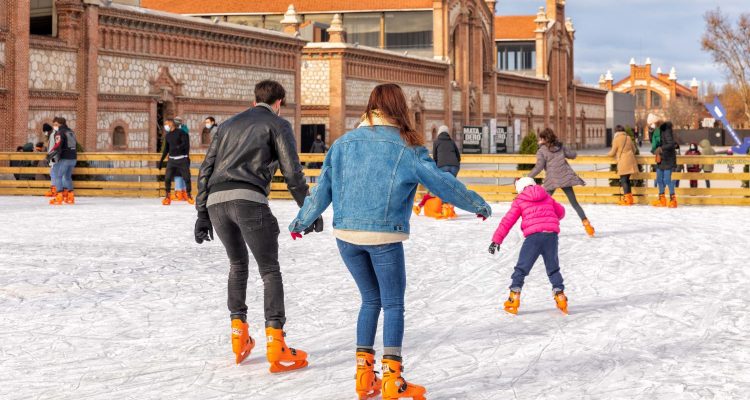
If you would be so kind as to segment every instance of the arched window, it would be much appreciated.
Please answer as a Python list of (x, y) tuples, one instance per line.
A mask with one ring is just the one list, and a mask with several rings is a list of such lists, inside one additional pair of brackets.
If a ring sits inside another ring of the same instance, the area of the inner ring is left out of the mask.
[(125, 130), (122, 126), (118, 126), (114, 128), (112, 139), (113, 137), (113, 148), (119, 150), (128, 148), (127, 142), (127, 138)]
[(662, 98), (660, 94), (654, 91), (651, 91), (651, 107), (654, 108), (661, 108), (662, 106)]

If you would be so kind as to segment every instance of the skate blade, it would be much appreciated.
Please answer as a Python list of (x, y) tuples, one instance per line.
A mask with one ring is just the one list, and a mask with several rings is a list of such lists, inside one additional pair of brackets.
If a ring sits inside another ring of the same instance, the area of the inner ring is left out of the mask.
[(289, 365), (282, 364), (282, 362), (278, 362), (272, 363), (269, 369), (270, 373), (281, 373), (295, 370), (307, 367), (309, 362), (306, 360), (301, 361), (294, 361)]
[(518, 309), (514, 307), (505, 307), (504, 310), (509, 313), (515, 315), (519, 314), (518, 313)]
[(358, 399), (361, 400), (366, 400), (374, 398), (380, 395), (381, 392), (380, 389), (373, 389), (373, 391), (369, 393), (362, 393), (358, 392)]
[(568, 311), (567, 307), (561, 308), (562, 307), (558, 307), (560, 310), (564, 315), (568, 315)]
[(239, 353), (235, 353), (236, 361), (236, 365), (238, 365), (242, 363), (251, 353), (254, 347), (255, 342), (251, 340), (247, 346)]

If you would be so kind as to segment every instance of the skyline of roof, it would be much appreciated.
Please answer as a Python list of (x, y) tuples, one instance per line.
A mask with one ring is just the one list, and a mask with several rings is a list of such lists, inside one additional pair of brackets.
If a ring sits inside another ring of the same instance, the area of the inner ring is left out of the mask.
[(517, 15), (509, 16), (495, 15), (495, 40), (520, 40), (524, 39), (535, 40), (535, 34), (536, 24), (534, 23), (535, 15)]
[[(286, 12), (289, 5), (293, 4), (298, 13), (323, 13), (357, 11), (411, 10), (432, 9), (433, 5), (432, 0), (387, 0), (365, 1), (317, 0), (289, 0), (285, 1), (273, 0), (141, 0), (141, 7), (183, 14), (217, 15), (240, 14), (282, 14)], [(342, 3), (347, 5), (342, 8)]]

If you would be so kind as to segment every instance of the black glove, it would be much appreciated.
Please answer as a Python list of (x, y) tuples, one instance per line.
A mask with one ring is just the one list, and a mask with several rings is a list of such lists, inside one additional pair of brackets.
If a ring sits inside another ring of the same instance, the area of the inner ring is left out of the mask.
[(205, 241), (209, 241), (213, 240), (213, 230), (211, 222), (207, 212), (199, 212), (198, 218), (195, 224), (195, 229), (194, 231), (196, 243), (201, 244)]
[(323, 231), (324, 227), (324, 224), (322, 216), (318, 217), (313, 224), (304, 230), (304, 234), (306, 235), (313, 232), (319, 233)]
[(159, 160), (161, 161), (158, 161), (157, 166), (160, 171), (163, 167), (163, 160)]
[(500, 244), (493, 242), (489, 245), (488, 252), (493, 255), (494, 255), (496, 251), (499, 252), (500, 248)]

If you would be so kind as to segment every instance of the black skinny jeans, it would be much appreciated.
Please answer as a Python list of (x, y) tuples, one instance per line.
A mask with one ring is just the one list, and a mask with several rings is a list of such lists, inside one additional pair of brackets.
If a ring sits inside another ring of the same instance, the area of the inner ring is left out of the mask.
[(621, 175), (620, 177), (620, 181), (622, 189), (624, 194), (629, 194), (632, 192), (630, 180), (630, 174), (626, 174), (628, 175)]
[(281, 328), (285, 322), (285, 313), (283, 283), (278, 260), (278, 237), (280, 232), (277, 220), (267, 205), (244, 200), (233, 200), (208, 207), (209, 215), (215, 231), (225, 247), (230, 263), (228, 282), (228, 298), (227, 303), (231, 318), (246, 319), (247, 310), (246, 299), (249, 257), (247, 248), (249, 247), (256, 261), (264, 286), (264, 310), (266, 325)]
[[(582, 221), (587, 218), (582, 208), (578, 202), (572, 187), (565, 187), (561, 188), (568, 199), (570, 204), (574, 209)], [(552, 189), (554, 190), (548, 191), (549, 195), (552, 196), (556, 189)]]
[(190, 196), (192, 187), (191, 180), (190, 164), (189, 157), (177, 160), (169, 160), (167, 163), (165, 177), (165, 188), (167, 193), (171, 193), (171, 186), (175, 175), (181, 176), (184, 179), (186, 187), (186, 191)]

